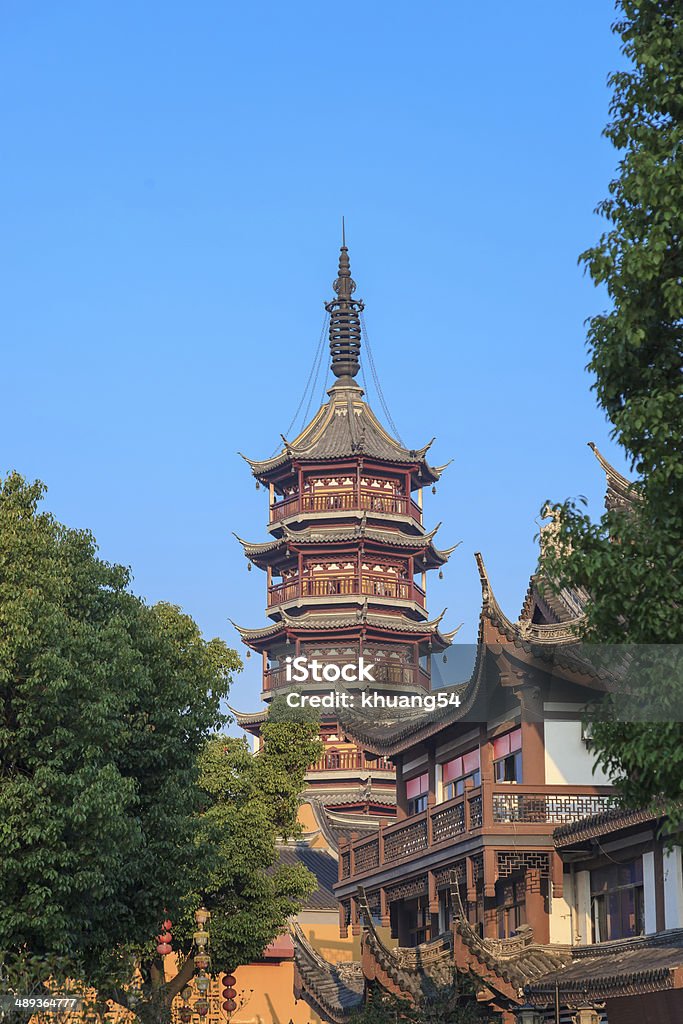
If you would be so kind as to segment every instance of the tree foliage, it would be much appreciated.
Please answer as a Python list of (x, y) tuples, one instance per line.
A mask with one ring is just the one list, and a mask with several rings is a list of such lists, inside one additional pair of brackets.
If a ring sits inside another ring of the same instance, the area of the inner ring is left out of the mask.
[[(683, 8), (672, 0), (618, 0), (619, 19), (613, 28), (620, 35), (627, 66), (609, 77), (613, 93), (610, 122), (604, 132), (620, 153), (618, 172), (598, 210), (609, 223), (599, 242), (581, 256), (595, 284), (606, 287), (611, 307), (589, 320), (588, 345), (597, 400), (613, 426), (613, 436), (626, 452), (637, 475), (632, 509), (607, 512), (595, 523), (575, 501), (562, 505), (557, 543), (545, 553), (546, 568), (560, 586), (583, 587), (591, 594), (583, 634), (586, 640), (606, 645), (679, 645), (683, 636), (683, 451), (683, 403), (681, 399), (683, 313)], [(641, 702), (654, 701), (659, 710), (657, 723), (618, 722), (619, 703), (610, 700), (593, 722), (593, 741), (600, 763), (618, 780), (625, 802), (641, 806), (662, 795), (671, 803), (683, 797), (683, 727), (679, 721), (683, 692), (679, 660), (662, 649), (638, 679)]]
[[(199, 841), (203, 851), (201, 868), (188, 912), (202, 901), (211, 912), (212, 960), (214, 970), (228, 970), (259, 959), (266, 945), (287, 929), (288, 919), (300, 910), (303, 899), (317, 887), (317, 881), (303, 865), (278, 864), (277, 843), (299, 835), (297, 815), (305, 771), (321, 753), (317, 722), (267, 722), (262, 728), (263, 747), (256, 757), (250, 753), (244, 740), (218, 736), (208, 742), (200, 758), (200, 785), (208, 800), (200, 819)], [(192, 926), (189, 912), (185, 920), (188, 933)]]
[(12, 473), (0, 486), (0, 847), (0, 950), (26, 949), (34, 955), (77, 955), (86, 971), (94, 970), (115, 946), (147, 944), (158, 930), (161, 915), (184, 897), (188, 868), (196, 858), (197, 756), (207, 736), (224, 720), (218, 705), (241, 661), (221, 640), (204, 641), (194, 621), (172, 605), (149, 606), (129, 592), (129, 570), (98, 559), (94, 539), (88, 532), (68, 529), (38, 507), (45, 488)]
[[(214, 971), (256, 960), (317, 883), (303, 866), (278, 865), (277, 841), (298, 835), (297, 812), (306, 768), (321, 755), (317, 719), (294, 720), (280, 709), (263, 728), (264, 748), (254, 757), (244, 741), (216, 733), (225, 719), (218, 708), (242, 662), (220, 639), (204, 641), (194, 620), (169, 603), (149, 607), (129, 591), (130, 571), (101, 561), (90, 533), (69, 529), (38, 508), (45, 489), (12, 473), (0, 485), (0, 942), (5, 971), (38, 987), (61, 974), (84, 981), (149, 1020), (168, 1019), (170, 999), (192, 973), (193, 912), (202, 901), (212, 910), (211, 934)], [(174, 944), (184, 964), (176, 982), (167, 987), (154, 938), (167, 911), (174, 921)]]

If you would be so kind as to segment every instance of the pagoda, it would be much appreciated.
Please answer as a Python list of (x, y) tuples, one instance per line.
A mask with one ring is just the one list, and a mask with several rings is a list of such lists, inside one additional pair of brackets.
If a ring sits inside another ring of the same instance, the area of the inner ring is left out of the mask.
[[(431, 658), (451, 644), (455, 632), (442, 631), (442, 617), (430, 618), (426, 605), (426, 573), (444, 565), (454, 548), (440, 550), (435, 543), (436, 529), (424, 530), (422, 488), (434, 485), (446, 466), (432, 467), (426, 457), (431, 444), (410, 451), (388, 432), (373, 413), (356, 378), (360, 369), (363, 302), (355, 298), (347, 245), (342, 243), (333, 299), (327, 303), (332, 374), (336, 377), (327, 401), (292, 442), (284, 438), (281, 451), (265, 460), (246, 459), (257, 482), (269, 491), (269, 539), (256, 544), (238, 537), (248, 561), (266, 573), (268, 625), (253, 629), (236, 626), (243, 642), (262, 657), (262, 698), (266, 703), (286, 688), (302, 693), (330, 693), (330, 682), (292, 682), (287, 678), (290, 661), (303, 656), (309, 664), (343, 667), (363, 661), (372, 665), (373, 689), (386, 694), (423, 693), (431, 688)], [(333, 709), (323, 712), (321, 731), (326, 753), (307, 775), (308, 795), (343, 827), (345, 814), (386, 815), (395, 813), (395, 778), (393, 762), (370, 755), (346, 739)], [(252, 714), (235, 713), (238, 723), (258, 738), (266, 710)], [(354, 682), (334, 683), (334, 688), (354, 691)]]

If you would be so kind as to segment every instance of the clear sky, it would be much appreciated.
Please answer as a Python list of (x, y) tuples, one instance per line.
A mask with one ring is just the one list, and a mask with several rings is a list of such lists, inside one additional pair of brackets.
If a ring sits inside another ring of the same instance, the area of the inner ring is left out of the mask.
[[(445, 629), (463, 621), (462, 640), (475, 639), (481, 596), (472, 552), (483, 551), (501, 605), (516, 618), (535, 562), (538, 512), (544, 499), (586, 494), (598, 513), (605, 483), (586, 442), (593, 439), (619, 468), (625, 468), (589, 389), (583, 320), (606, 304), (576, 263), (600, 231), (593, 208), (606, 192), (617, 158), (600, 133), (608, 117), (607, 74), (621, 62), (608, 0), (449, 2), (258, 3), (4, 0), (0, 14), (0, 287), (0, 471), (14, 468), (49, 485), (48, 507), (68, 525), (92, 528), (105, 558), (132, 565), (138, 594), (179, 603), (207, 633), (238, 642), (228, 618), (252, 627), (265, 623), (265, 576), (247, 567), (232, 530), (252, 540), (265, 539), (266, 501), (236, 451), (266, 458), (290, 423), (309, 373), (337, 265), (341, 214), (345, 214), (352, 266), (389, 408), (407, 447), (419, 447), (435, 435), (433, 462), (454, 461), (426, 506), (426, 525), (443, 520), (439, 543), (462, 541), (441, 580), (430, 579), (427, 599), (434, 615), (448, 605)], [(258, 659), (252, 658), (231, 699), (245, 710), (258, 705)]]

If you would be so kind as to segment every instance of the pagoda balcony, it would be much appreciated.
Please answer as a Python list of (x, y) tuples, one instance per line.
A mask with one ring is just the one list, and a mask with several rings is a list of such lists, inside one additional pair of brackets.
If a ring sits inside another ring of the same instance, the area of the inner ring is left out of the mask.
[(383, 514), (410, 516), (417, 524), (422, 524), (422, 511), (412, 497), (379, 493), (373, 490), (363, 488), (359, 491), (355, 489), (341, 490), (337, 493), (315, 494), (297, 494), (270, 505), (270, 519), (271, 523), (302, 513), (324, 513), (352, 511), (367, 511)]
[[(391, 686), (419, 686), (427, 690), (431, 689), (430, 675), (420, 666), (381, 665), (376, 663), (373, 671), (376, 687)], [(266, 669), (263, 676), (263, 691), (268, 692), (285, 687), (292, 687), (293, 683), (286, 678), (286, 671), (284, 667)], [(316, 684), (308, 684), (314, 687)]]
[(494, 835), (506, 843), (524, 842), (524, 837), (547, 836), (548, 848), (552, 848), (552, 833), (559, 825), (571, 823), (581, 818), (603, 812), (613, 805), (613, 790), (609, 787), (573, 786), (527, 786), (520, 784), (495, 784), (483, 782), (481, 786), (468, 788), (464, 794), (442, 803), (434, 803), (431, 796), (426, 810), (380, 828), (378, 835), (353, 839), (340, 847), (339, 882), (363, 881), (367, 875), (420, 859), (431, 853), (451, 857), (459, 841), (469, 840), (474, 836)]
[(370, 759), (363, 751), (355, 750), (331, 751), (309, 767), (308, 772), (337, 772), (346, 773), (356, 771), (378, 771), (395, 773), (395, 767), (393, 762), (381, 757)]
[(365, 575), (361, 577), (355, 576), (325, 577), (321, 578), (310, 577), (303, 579), (291, 579), (270, 587), (268, 605), (270, 607), (303, 598), (322, 598), (357, 595), (374, 597), (379, 599), (412, 601), (424, 609), (426, 602), (425, 591), (413, 581), (406, 580), (379, 579), (372, 576)]

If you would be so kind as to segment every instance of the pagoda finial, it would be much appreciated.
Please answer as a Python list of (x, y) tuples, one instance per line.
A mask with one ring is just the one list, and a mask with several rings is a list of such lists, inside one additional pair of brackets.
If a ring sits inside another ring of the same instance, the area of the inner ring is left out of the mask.
[(342, 217), (342, 243), (340, 251), (338, 275), (332, 286), (337, 297), (324, 305), (330, 316), (329, 333), (332, 371), (336, 377), (350, 380), (355, 377), (360, 367), (361, 327), (360, 314), (364, 308), (363, 302), (352, 298), (357, 285), (351, 276), (350, 263), (345, 237), (345, 223)]

